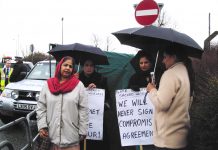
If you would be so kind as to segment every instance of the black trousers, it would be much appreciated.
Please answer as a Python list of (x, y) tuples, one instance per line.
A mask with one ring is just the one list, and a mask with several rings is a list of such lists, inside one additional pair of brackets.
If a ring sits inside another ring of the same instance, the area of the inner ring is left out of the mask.
[(188, 150), (186, 148), (176, 149), (164, 148), (160, 148), (155, 146), (155, 150)]

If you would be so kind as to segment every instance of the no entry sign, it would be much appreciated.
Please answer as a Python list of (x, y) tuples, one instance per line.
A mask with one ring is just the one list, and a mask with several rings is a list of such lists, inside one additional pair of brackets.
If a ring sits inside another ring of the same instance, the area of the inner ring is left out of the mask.
[(155, 1), (151, 0), (144, 0), (138, 4), (135, 11), (135, 17), (137, 22), (142, 25), (146, 26), (150, 25), (155, 22), (159, 14), (159, 10), (160, 12), (158, 5)]

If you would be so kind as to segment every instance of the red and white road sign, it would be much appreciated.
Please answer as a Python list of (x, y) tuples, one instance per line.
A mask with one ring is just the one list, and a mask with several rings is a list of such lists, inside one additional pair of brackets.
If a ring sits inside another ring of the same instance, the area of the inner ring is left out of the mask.
[(135, 16), (136, 20), (139, 24), (147, 26), (150, 25), (155, 22), (159, 14), (160, 9), (159, 8), (158, 4), (153, 0), (144, 0), (138, 4), (135, 10)]

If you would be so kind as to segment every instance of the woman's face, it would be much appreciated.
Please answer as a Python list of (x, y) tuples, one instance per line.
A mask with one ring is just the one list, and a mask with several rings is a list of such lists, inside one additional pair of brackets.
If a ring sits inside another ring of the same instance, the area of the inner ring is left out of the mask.
[(145, 57), (141, 57), (139, 60), (139, 66), (142, 71), (146, 71), (150, 69), (151, 68), (151, 64), (149, 60)]
[(94, 68), (94, 63), (90, 60), (86, 60), (88, 61), (85, 61), (83, 68), (84, 74), (87, 76), (91, 75), (94, 71), (95, 67)]
[(73, 64), (72, 60), (69, 59), (64, 62), (63, 63), (61, 66), (61, 76), (64, 78), (69, 78), (72, 74), (73, 68)]

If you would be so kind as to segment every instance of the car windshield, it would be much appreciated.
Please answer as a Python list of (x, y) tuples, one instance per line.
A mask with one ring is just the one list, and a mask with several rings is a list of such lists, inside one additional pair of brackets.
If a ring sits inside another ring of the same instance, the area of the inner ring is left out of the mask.
[[(35, 79), (42, 80), (46, 80), (50, 78), (50, 72), (49, 65), (50, 67), (49, 63), (37, 63), (34, 67), (33, 69), (27, 77), (27, 79)], [(55, 63), (51, 63), (51, 77), (55, 76), (54, 75), (56, 65)]]

